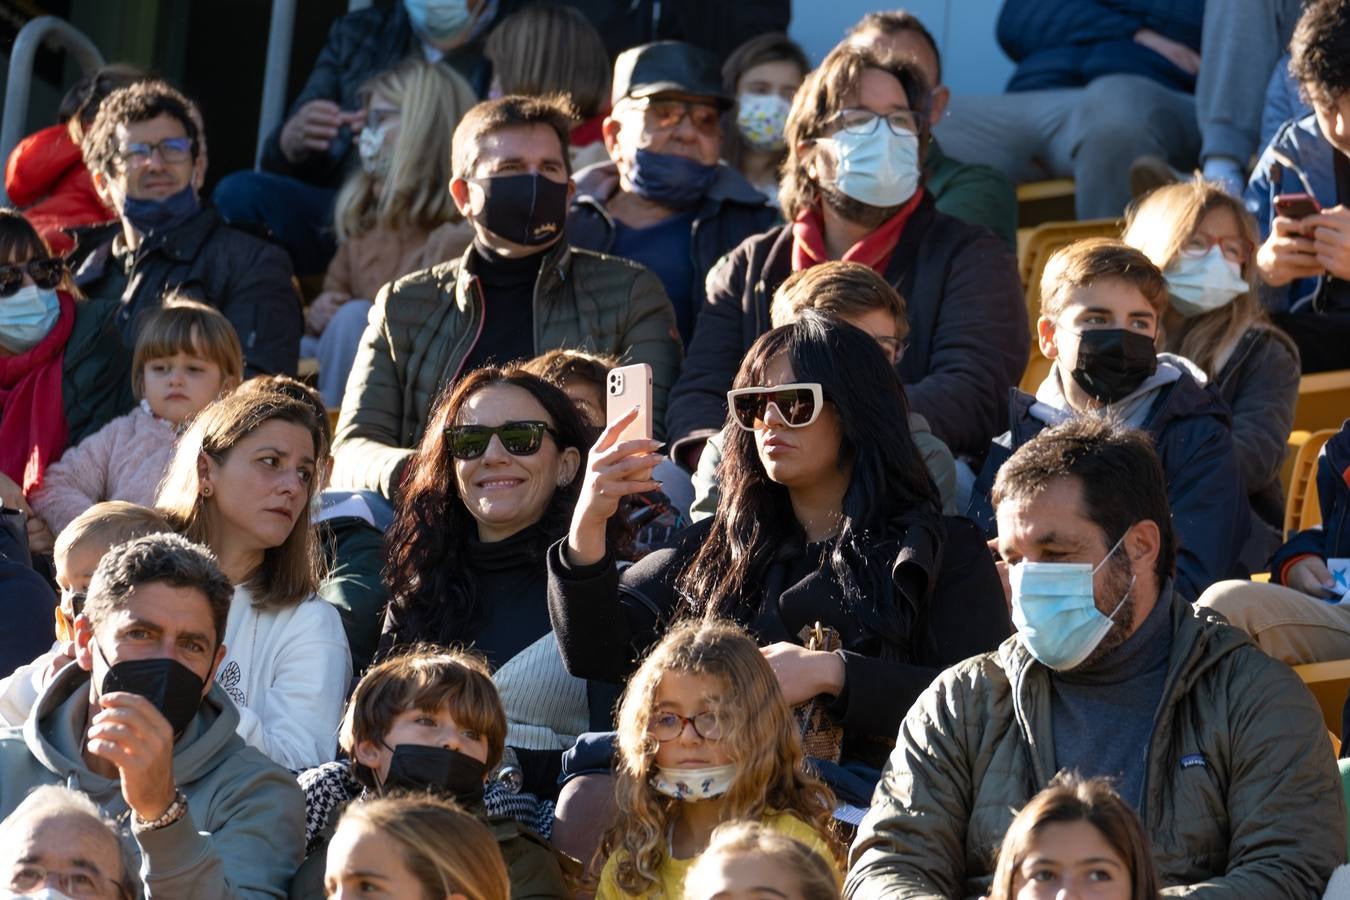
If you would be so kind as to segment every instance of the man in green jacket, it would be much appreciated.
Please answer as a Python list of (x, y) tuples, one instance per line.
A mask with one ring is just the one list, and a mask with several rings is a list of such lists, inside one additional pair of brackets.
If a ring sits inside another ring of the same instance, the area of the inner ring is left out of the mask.
[(65, 785), (87, 795), (119, 828), (119, 836), (130, 858), (138, 861), (144, 895), (167, 900), (229, 900), (281, 898), (304, 851), (305, 801), (293, 777), (238, 737), (239, 712), (213, 677), (226, 650), (221, 642), (234, 589), (206, 550), (177, 535), (156, 533), (112, 548), (98, 564), (75, 629), (75, 661), (56, 674), (21, 727), (0, 729), (0, 818), (9, 815), (37, 785)]
[(944, 672), (910, 709), (851, 853), (845, 893), (850, 898), (954, 898), (987, 894), (997, 850), (1013, 815), (1061, 769), (1110, 778), (1143, 821), (1166, 895), (1199, 898), (1321, 898), (1332, 870), (1345, 860), (1346, 811), (1336, 764), (1320, 712), (1298, 677), (1208, 610), (1196, 610), (1171, 591), (1175, 551), (1163, 473), (1146, 435), (1091, 416), (1048, 428), (1019, 449), (1000, 470), (994, 491), (1002, 565), (1006, 565), (1017, 634), (994, 652), (968, 660)]
[(408, 459), (413, 455), (437, 397), (462, 374), (480, 366), (531, 358), (551, 349), (568, 348), (618, 356), (627, 363), (647, 362), (653, 369), (653, 422), (664, 422), (665, 396), (677, 373), (682, 353), (672, 308), (657, 277), (635, 263), (567, 246), (562, 234), (568, 203), (574, 191), (567, 152), (571, 121), (566, 110), (554, 100), (509, 95), (477, 105), (464, 116), (454, 133), (451, 192), (458, 210), (474, 225), (475, 241), (461, 258), (407, 276), (381, 288), (352, 368), (338, 424), (332, 481), (336, 486), (377, 491), (393, 501)]

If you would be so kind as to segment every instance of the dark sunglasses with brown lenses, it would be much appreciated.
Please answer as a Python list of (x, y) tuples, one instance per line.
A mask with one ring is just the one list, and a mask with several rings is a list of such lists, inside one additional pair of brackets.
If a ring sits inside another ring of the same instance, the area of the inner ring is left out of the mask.
[(545, 434), (552, 435), (557, 440), (557, 432), (544, 421), (526, 420), (507, 422), (498, 426), (489, 426), (470, 424), (448, 426), (445, 431), (451, 455), (460, 460), (476, 459), (485, 453), (493, 436), (497, 435), (506, 451), (515, 456), (529, 456), (539, 451)]
[(0, 298), (13, 296), (22, 287), (25, 271), (39, 288), (52, 289), (58, 286), (66, 275), (66, 265), (63, 259), (56, 257), (41, 257), (32, 259), (24, 263), (0, 265)]

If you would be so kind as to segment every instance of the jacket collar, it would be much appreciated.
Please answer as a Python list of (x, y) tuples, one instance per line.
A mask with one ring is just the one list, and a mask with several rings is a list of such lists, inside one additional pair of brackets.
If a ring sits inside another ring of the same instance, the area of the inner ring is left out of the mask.
[[(568, 279), (571, 260), (571, 249), (565, 236), (545, 251), (534, 293), (536, 303), (540, 296), (549, 294)], [(468, 310), (472, 294), (471, 289), (477, 281), (474, 244), (472, 240), (460, 258), (456, 273), (455, 301), (461, 312)]]

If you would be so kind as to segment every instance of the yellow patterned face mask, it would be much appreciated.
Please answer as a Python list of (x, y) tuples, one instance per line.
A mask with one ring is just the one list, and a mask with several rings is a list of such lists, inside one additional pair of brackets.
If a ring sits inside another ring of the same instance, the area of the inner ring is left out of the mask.
[(791, 103), (778, 94), (741, 94), (738, 99), (737, 125), (743, 137), (754, 149), (766, 152), (776, 152), (785, 149), (785, 126)]

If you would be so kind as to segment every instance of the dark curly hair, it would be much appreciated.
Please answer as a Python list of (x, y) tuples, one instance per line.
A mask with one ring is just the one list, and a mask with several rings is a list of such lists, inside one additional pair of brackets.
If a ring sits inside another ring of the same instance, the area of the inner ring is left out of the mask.
[[(386, 535), (386, 567), (383, 574), (392, 598), (381, 648), (385, 650), (418, 640), (448, 645), (464, 641), (481, 621), (483, 609), (465, 559), (471, 535), (476, 534), (476, 522), (458, 494), (453, 461), (445, 432), (471, 397), (490, 386), (507, 385), (526, 391), (543, 407), (555, 431), (559, 449), (574, 448), (585, 458), (593, 433), (569, 397), (552, 384), (520, 368), (483, 367), (470, 373), (444, 393), (433, 409), (418, 451), (409, 463), (398, 502), (395, 521)], [(540, 520), (532, 554), (542, 568), (547, 547), (566, 533), (582, 480), (579, 473), (569, 484), (556, 489)]]
[(196, 159), (200, 151), (201, 136), (193, 113), (194, 107), (191, 101), (167, 82), (153, 80), (138, 82), (114, 91), (103, 100), (93, 121), (80, 141), (86, 167), (105, 176), (113, 174), (119, 150), (116, 129), (118, 125), (152, 120), (165, 114), (179, 121), (191, 142), (192, 158)]
[(1334, 106), (1339, 98), (1350, 90), (1350, 0), (1311, 0), (1297, 24), (1290, 44), (1291, 56), (1289, 72), (1299, 83), (1307, 99), (1316, 106)]

